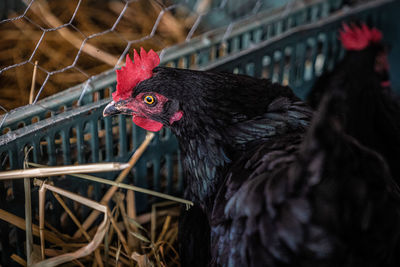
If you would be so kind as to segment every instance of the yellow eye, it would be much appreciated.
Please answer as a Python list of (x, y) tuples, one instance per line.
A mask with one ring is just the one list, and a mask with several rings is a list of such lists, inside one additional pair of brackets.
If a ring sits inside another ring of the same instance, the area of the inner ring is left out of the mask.
[(144, 101), (145, 103), (150, 105), (154, 103), (155, 101), (154, 97), (150, 95), (148, 95), (144, 97)]

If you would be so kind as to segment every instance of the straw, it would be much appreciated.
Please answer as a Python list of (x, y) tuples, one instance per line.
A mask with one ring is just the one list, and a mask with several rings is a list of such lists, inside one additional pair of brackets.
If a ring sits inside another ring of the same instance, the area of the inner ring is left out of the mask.
[(127, 242), (120, 229), (119, 229), (115, 220), (111, 215), (109, 212), (109, 218), (110, 216), (111, 223), (116, 232), (118, 237), (122, 244), (126, 253), (127, 253), (129, 256), (131, 252), (127, 244)]
[[(72, 165), (59, 166), (47, 167), (31, 169), (19, 170), (15, 170), (0, 172), (0, 180), (15, 179), (25, 178), (40, 177), (45, 177), (63, 175), (69, 175), (77, 173), (94, 173), (103, 172), (116, 171), (123, 170), (130, 165), (123, 163), (119, 163), (111, 162), (109, 163), (96, 163), (92, 164)], [(29, 162), (28, 164), (32, 166), (42, 166), (37, 164)]]
[[(53, 194), (56, 199), (59, 203), (64, 209), (76, 225), (83, 233), (86, 239), (90, 242), (91, 240), (90, 236), (88, 234), (85, 230), (81, 229), (82, 227), (82, 226), (79, 221), (73, 213), (68, 207), (63, 200), (57, 193), (53, 192)], [(101, 257), (101, 255), (99, 249), (96, 249), (95, 252), (95, 258), (97, 262), (97, 264), (101, 267), (103, 267), (103, 263)]]
[(15, 254), (12, 254), (11, 256), (11, 260), (12, 259), (16, 262), (22, 266), (27, 266), (27, 262), (19, 256)]
[[(70, 43), (78, 49), (80, 49), (85, 53), (93, 57), (98, 59), (111, 66), (113, 66), (117, 63), (118, 57), (104, 51), (88, 43), (87, 43), (81, 48), (82, 44), (82, 40), (78, 37), (71, 31), (65, 27), (64, 28), (60, 28), (57, 32), (63, 37), (65, 41)], [(56, 28), (60, 25), (64, 24), (52, 13), (51, 13), (47, 4), (45, 1), (39, 1), (38, 9), (36, 6), (33, 6), (32, 11), (37, 15), (45, 20), (51, 27)]]
[[(24, 219), (17, 216), (4, 210), (0, 209), (0, 219), (5, 221), (13, 225), (14, 225), (22, 230), (26, 231), (26, 226), (25, 221)], [(46, 240), (54, 244), (60, 245), (61, 246), (65, 244), (66, 243), (55, 234), (51, 232), (45, 230), (45, 236)], [(32, 232), (34, 236), (39, 236), (39, 226), (32, 224)]]
[[(139, 147), (134, 153), (130, 159), (128, 163), (129, 167), (123, 170), (119, 175), (115, 181), (117, 183), (118, 183), (122, 182), (129, 173), (131, 169), (136, 163), (144, 152), (151, 141), (154, 137), (155, 134), (151, 132), (148, 132), (145, 138), (145, 139)], [(83, 224), (83, 229), (87, 230), (94, 222), (97, 218), (100, 213), (96, 211), (93, 211), (88, 217)], [(113, 185), (106, 193), (103, 197), (100, 203), (107, 204), (115, 192), (118, 188), (118, 186)], [(79, 229), (74, 235), (73, 237), (76, 238), (80, 237), (82, 233)]]
[[(94, 201), (81, 196), (56, 187), (45, 183), (43, 181), (35, 179), (34, 184), (41, 187), (39, 193), (41, 198), (45, 199), (44, 195), (46, 190), (52, 191), (85, 205), (97, 210), (104, 214), (104, 218), (102, 222), (99, 226), (93, 239), (85, 246), (81, 248), (74, 252), (64, 254), (45, 260), (33, 265), (32, 267), (50, 267), (59, 265), (73, 260), (79, 258), (86, 256), (92, 253), (101, 243), (108, 228), (110, 218), (108, 217), (109, 212), (107, 206), (98, 203)], [(39, 213), (44, 214), (44, 205), (39, 205)], [(44, 226), (44, 221), (43, 224), (41, 222), (41, 227)], [(40, 218), (45, 218), (42, 215)], [(43, 233), (43, 240), (44, 238), (44, 231)], [(42, 233), (40, 236), (42, 237)]]
[[(31, 189), (30, 180), (26, 178), (24, 180), (25, 202), (25, 211), (26, 233), (26, 244), (27, 264), (29, 267), (32, 263), (32, 259), (31, 254), (33, 251), (32, 247), (33, 247), (32, 225), (32, 221), (31, 198)], [(33, 71), (31, 87), (29, 100), (29, 104), (33, 103), (34, 92), (35, 88), (37, 68), (38, 64), (38, 61), (35, 61), (35, 63)], [(32, 150), (32, 146), (27, 152), (25, 149), (24, 169), (28, 168), (27, 161), (28, 153)]]
[(29, 99), (29, 104), (32, 104), (34, 99), (35, 84), (36, 80), (36, 75), (37, 71), (38, 61), (35, 61), (34, 66), (33, 74), (32, 78), (32, 82), (31, 87)]
[[(29, 267), (32, 263), (32, 258), (33, 246), (32, 225), (32, 219), (31, 198), (31, 188), (30, 179), (26, 178), (24, 180), (24, 185), (25, 207), (25, 213), (26, 235), (26, 246), (27, 264)], [(24, 169), (28, 168), (28, 159), (27, 159), (30, 152), (33, 148), (28, 148), (30, 149), (25, 148), (24, 167)]]
[(193, 202), (185, 199), (173, 196), (148, 189), (135, 186), (122, 183), (119, 183), (102, 178), (97, 177), (89, 175), (81, 174), (73, 174), (70, 176), (72, 176), (101, 183), (111, 185), (117, 187), (134, 191), (146, 194), (165, 199), (191, 206), (193, 206)]

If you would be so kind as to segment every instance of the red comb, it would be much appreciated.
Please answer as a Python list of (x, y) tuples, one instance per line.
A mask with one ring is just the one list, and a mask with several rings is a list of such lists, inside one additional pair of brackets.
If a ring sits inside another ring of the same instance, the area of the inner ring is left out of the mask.
[(126, 66), (121, 68), (120, 70), (116, 70), (117, 76), (117, 90), (112, 95), (114, 101), (117, 101), (121, 99), (125, 99), (131, 96), (133, 88), (140, 82), (149, 78), (153, 75), (152, 71), (160, 62), (159, 56), (152, 50), (146, 52), (141, 46), (140, 56), (135, 49), (134, 52), (134, 63), (131, 60), (128, 54), (126, 57)]
[(378, 29), (374, 28), (370, 29), (367, 25), (363, 24), (359, 27), (354, 25), (351, 27), (346, 24), (343, 24), (343, 30), (340, 31), (340, 35), (339, 39), (341, 40), (343, 47), (347, 50), (361, 50), (367, 47), (371, 43), (379, 43), (382, 39), (382, 33)]

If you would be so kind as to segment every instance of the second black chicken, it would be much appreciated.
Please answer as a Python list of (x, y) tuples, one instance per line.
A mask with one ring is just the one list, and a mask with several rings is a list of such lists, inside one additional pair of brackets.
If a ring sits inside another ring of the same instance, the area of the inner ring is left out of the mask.
[(388, 57), (387, 59), (388, 50), (382, 39), (382, 33), (374, 28), (370, 28), (364, 24), (360, 26), (345, 26), (339, 35), (343, 46), (346, 50), (346, 54), (333, 70), (325, 73), (319, 78), (310, 92), (307, 101), (313, 108), (317, 108), (324, 94), (334, 92), (343, 93), (343, 100), (337, 103), (335, 111), (343, 126), (345, 132), (354, 137), (364, 145), (373, 149), (380, 153), (388, 163), (392, 174), (398, 185), (400, 184), (400, 102), (390, 87)]

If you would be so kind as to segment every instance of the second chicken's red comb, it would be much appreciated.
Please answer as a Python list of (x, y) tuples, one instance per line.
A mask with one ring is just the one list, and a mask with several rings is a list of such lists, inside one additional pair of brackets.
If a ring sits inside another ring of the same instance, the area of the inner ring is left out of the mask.
[(361, 27), (354, 25), (350, 26), (344, 23), (343, 26), (343, 30), (340, 31), (340, 35), (339, 39), (341, 40), (343, 47), (347, 50), (362, 50), (367, 47), (371, 43), (379, 43), (382, 39), (382, 33), (378, 29), (374, 28), (369, 28), (366, 24), (362, 24)]
[(116, 70), (117, 78), (117, 90), (112, 95), (114, 101), (125, 99), (131, 96), (133, 88), (140, 82), (145, 80), (153, 76), (152, 70), (159, 65), (160, 59), (157, 53), (152, 50), (146, 52), (141, 46), (140, 56), (135, 49), (134, 52), (134, 62), (130, 58), (128, 54), (126, 57), (126, 65), (119, 70)]

